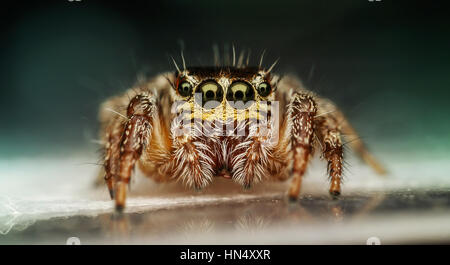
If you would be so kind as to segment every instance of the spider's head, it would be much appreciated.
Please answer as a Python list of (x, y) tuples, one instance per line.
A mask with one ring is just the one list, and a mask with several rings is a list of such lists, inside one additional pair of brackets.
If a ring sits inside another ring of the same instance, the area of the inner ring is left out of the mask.
[(278, 77), (273, 78), (269, 71), (264, 70), (257, 67), (246, 67), (242, 68), (234, 67), (192, 67), (175, 74), (174, 91), (174, 100), (186, 102), (179, 107), (185, 110), (191, 110), (192, 117), (210, 121), (215, 120), (221, 120), (226, 121), (231, 119), (239, 121), (250, 118), (258, 118), (260, 112), (267, 110), (267, 102), (274, 100), (274, 94)]

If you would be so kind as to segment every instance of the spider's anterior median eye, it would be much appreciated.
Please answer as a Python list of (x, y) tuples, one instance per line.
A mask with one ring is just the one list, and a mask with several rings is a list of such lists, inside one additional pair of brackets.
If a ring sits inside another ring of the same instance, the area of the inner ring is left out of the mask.
[(183, 97), (187, 97), (191, 95), (193, 87), (191, 83), (187, 81), (182, 81), (178, 87), (178, 93)]
[(260, 83), (257, 88), (258, 92), (260, 96), (264, 97), (268, 96), (271, 92), (271, 87), (268, 83), (264, 82), (262, 83)]
[[(196, 91), (196, 101), (203, 107), (207, 109), (217, 108), (215, 107), (219, 106), (223, 99), (223, 91), (221, 86), (216, 82), (212, 80), (208, 80), (208, 81), (203, 82)], [(201, 97), (197, 98), (197, 96), (198, 95)]]
[(240, 81), (238, 81), (233, 83), (227, 91), (227, 100), (230, 101), (241, 101), (245, 103), (249, 101), (254, 100), (254, 91), (253, 89), (248, 83)]

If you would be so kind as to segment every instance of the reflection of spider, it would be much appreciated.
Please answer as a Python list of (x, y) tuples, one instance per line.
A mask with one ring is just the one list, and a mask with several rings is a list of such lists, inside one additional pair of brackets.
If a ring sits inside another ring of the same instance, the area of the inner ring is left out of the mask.
[[(284, 180), (293, 175), (293, 180), (289, 190), (289, 198), (298, 198), (302, 178), (314, 149), (319, 148), (327, 162), (331, 182), (329, 191), (332, 196), (340, 195), (343, 161), (343, 146), (340, 135), (356, 135), (354, 130), (333, 103), (310, 92), (293, 76), (280, 77), (271, 73), (273, 66), (266, 70), (261, 67), (251, 67), (239, 60), (231, 66), (199, 67), (186, 68), (183, 57), (183, 69), (176, 72), (158, 76), (151, 80), (137, 85), (123, 95), (107, 100), (100, 108), (101, 136), (104, 143), (104, 163), (105, 179), (112, 198), (116, 200), (116, 209), (121, 210), (125, 204), (127, 186), (136, 162), (144, 174), (158, 181), (178, 180), (198, 189), (205, 187), (217, 176), (230, 178), (247, 188), (263, 179)], [(384, 170), (367, 151), (360, 140), (350, 141), (350, 146), (371, 166), (381, 174)]]

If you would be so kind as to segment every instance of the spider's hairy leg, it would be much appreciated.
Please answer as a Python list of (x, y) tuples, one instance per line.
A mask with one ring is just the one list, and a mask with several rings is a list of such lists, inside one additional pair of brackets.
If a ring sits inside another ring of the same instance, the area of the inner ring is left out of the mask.
[(155, 101), (152, 95), (142, 94), (134, 97), (130, 102), (127, 109), (127, 114), (128, 120), (125, 125), (120, 144), (120, 148), (119, 169), (117, 177), (118, 179), (115, 190), (116, 209), (119, 210), (123, 209), (125, 203), (127, 187), (133, 170), (137, 160), (139, 159), (145, 146), (150, 140), (153, 119), (156, 113)]
[(315, 132), (321, 147), (323, 156), (327, 161), (327, 168), (330, 179), (330, 185), (329, 194), (335, 198), (341, 194), (341, 188), (343, 165), (343, 146), (341, 138), (342, 124), (346, 122), (344, 115), (328, 100), (322, 98), (321, 104), (318, 111), (324, 114), (316, 116), (315, 121)]
[(115, 200), (116, 205), (116, 209), (120, 211), (124, 208), (126, 198), (127, 188), (132, 172), (136, 163), (140, 157), (146, 144), (150, 141), (153, 118), (156, 112), (155, 100), (153, 96), (147, 93), (143, 93), (137, 95), (130, 100), (126, 112), (126, 122), (117, 118), (107, 130), (107, 135), (108, 141), (106, 145), (105, 171), (108, 188), (112, 196)]
[(293, 179), (288, 193), (291, 200), (296, 200), (300, 192), (302, 179), (311, 155), (313, 151), (314, 115), (315, 117), (317, 111), (316, 104), (312, 97), (302, 93), (294, 93), (288, 111), (288, 119), (290, 119), (291, 135), (291, 141), (293, 153)]
[(324, 122), (317, 129), (319, 139), (321, 142), (323, 156), (327, 161), (327, 167), (330, 179), (330, 186), (329, 193), (334, 197), (340, 196), (341, 190), (342, 171), (343, 165), (343, 148), (341, 138), (341, 134), (339, 128), (333, 127), (328, 127), (328, 123)]
[(105, 131), (106, 142), (105, 146), (104, 169), (104, 178), (106, 182), (110, 195), (111, 199), (114, 199), (115, 195), (114, 196), (115, 182), (116, 181), (115, 176), (117, 175), (119, 162), (120, 146), (120, 142), (123, 131), (123, 121), (118, 118), (114, 118), (110, 124), (106, 127)]

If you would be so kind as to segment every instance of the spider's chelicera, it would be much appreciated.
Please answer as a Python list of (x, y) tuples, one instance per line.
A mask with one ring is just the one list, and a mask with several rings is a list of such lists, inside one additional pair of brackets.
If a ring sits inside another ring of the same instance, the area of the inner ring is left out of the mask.
[[(355, 131), (338, 108), (330, 101), (308, 91), (296, 77), (290, 75), (282, 77), (271, 72), (273, 65), (267, 70), (260, 66), (252, 67), (240, 62), (231, 66), (197, 67), (177, 67), (177, 72), (163, 74), (135, 86), (122, 95), (110, 99), (103, 103), (100, 110), (101, 136), (104, 143), (104, 175), (111, 197), (115, 199), (116, 209), (121, 210), (125, 207), (127, 187), (136, 163), (144, 174), (158, 181), (179, 181), (197, 189), (205, 188), (217, 175), (229, 178), (247, 188), (262, 180), (284, 180), (293, 177), (288, 194), (291, 199), (296, 199), (300, 193), (301, 181), (314, 150), (319, 149), (327, 162), (330, 179), (330, 195), (336, 196), (340, 195), (343, 166), (343, 144), (341, 139), (343, 135), (356, 135)], [(348, 143), (367, 163), (380, 173), (385, 171), (365, 148), (360, 139)]]

